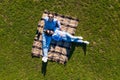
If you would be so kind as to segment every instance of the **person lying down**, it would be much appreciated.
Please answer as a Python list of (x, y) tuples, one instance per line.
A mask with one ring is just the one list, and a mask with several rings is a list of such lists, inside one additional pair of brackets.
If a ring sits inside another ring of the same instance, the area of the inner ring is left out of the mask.
[(58, 41), (72, 42), (79, 43), (83, 43), (87, 45), (90, 43), (88, 41), (84, 41), (82, 36), (74, 36), (67, 32), (59, 30), (60, 29), (56, 29), (54, 32), (50, 30), (46, 30), (46, 32), (45, 30), (46, 34), (51, 35), (53, 40)]

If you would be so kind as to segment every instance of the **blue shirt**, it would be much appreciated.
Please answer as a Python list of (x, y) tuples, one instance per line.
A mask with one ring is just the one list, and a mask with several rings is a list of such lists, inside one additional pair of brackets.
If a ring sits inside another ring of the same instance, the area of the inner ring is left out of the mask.
[(62, 41), (65, 37), (66, 39), (66, 32), (58, 30), (55, 30), (54, 34), (52, 35), (52, 39), (54, 39), (56, 41)]
[(50, 29), (51, 30), (55, 31), (55, 30), (60, 28), (60, 22), (56, 19), (54, 17), (52, 21), (49, 21), (49, 18), (47, 17), (44, 18), (44, 24), (45, 22), (44, 26), (44, 30)]

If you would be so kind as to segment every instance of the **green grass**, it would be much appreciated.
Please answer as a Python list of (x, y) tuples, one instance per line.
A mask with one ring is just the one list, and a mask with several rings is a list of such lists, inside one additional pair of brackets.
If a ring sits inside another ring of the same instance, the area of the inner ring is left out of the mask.
[[(120, 36), (120, 1), (118, 0), (0, 0), (0, 80), (120, 80), (120, 63), (119, 65), (120, 59), (120, 39), (119, 34)], [(45, 9), (62, 14), (76, 17), (80, 19), (80, 21), (75, 35), (79, 36), (82, 35), (86, 40), (90, 41), (90, 45), (87, 48), (87, 54), (85, 57), (81, 48), (82, 47), (76, 47), (74, 51), (72, 56), (66, 65), (66, 66), (53, 62), (48, 62), (46, 75), (44, 77), (42, 73), (41, 74), (41, 69), (42, 65), (41, 58), (31, 58), (31, 50), (33, 41), (37, 27), (37, 23)]]

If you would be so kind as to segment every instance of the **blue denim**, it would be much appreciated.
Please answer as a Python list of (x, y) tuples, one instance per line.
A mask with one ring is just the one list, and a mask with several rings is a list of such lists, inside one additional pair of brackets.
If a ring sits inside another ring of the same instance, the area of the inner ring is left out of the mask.
[(42, 38), (43, 39), (42, 43), (43, 47), (42, 45), (43, 52), (43, 56), (46, 56), (47, 58), (49, 48), (50, 46), (51, 38), (52, 40), (51, 36), (47, 36), (43, 31)]
[(44, 29), (45, 30), (49, 29), (55, 31), (56, 29), (61, 27), (60, 22), (56, 19), (54, 17), (53, 21), (49, 21), (49, 18), (47, 17), (45, 17), (44, 22), (45, 22)]
[(62, 41), (62, 40), (66, 42), (70, 42), (83, 43), (83, 40), (82, 40), (75, 36), (73, 36), (67, 32), (64, 31), (56, 30), (52, 36), (52, 40), (53, 39), (56, 41)]
[(70, 34), (66, 32), (64, 32), (65, 36), (62, 37), (62, 40), (68, 42), (72, 42), (79, 43), (83, 43), (83, 40), (82, 40), (75, 36), (73, 36)]
[[(56, 20), (58, 19), (53, 19), (53, 21), (49, 21), (49, 18), (47, 17), (44, 18), (44, 24), (45, 22), (44, 26), (44, 30), (50, 29), (51, 30), (55, 31), (55, 30), (60, 28), (60, 22)], [(43, 31), (42, 38), (43, 39), (42, 46), (43, 52), (43, 56), (47, 56), (46, 57), (48, 56), (48, 52), (50, 45), (52, 36), (51, 38), (51, 36), (47, 36)], [(57, 25), (56, 26), (56, 24), (57, 24)]]

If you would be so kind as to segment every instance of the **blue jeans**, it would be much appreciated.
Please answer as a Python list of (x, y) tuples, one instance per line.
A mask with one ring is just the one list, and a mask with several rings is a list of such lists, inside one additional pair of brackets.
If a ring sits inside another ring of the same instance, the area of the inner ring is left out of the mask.
[(66, 32), (64, 32), (65, 35), (62, 39), (63, 41), (68, 42), (72, 42), (79, 43), (83, 43), (83, 40), (82, 40), (75, 36), (73, 36), (70, 34)]
[(43, 41), (42, 42), (43, 56), (47, 57), (48, 55), (48, 51), (50, 46), (51, 38), (52, 40), (51, 36), (47, 36), (43, 31), (42, 37)]

